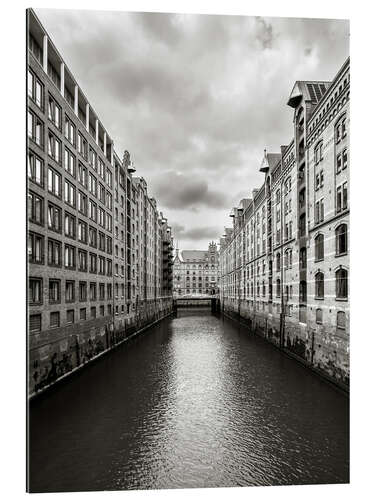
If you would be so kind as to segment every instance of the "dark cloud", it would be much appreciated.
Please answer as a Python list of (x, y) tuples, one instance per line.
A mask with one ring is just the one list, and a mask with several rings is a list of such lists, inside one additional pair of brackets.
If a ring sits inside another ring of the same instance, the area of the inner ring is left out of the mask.
[(271, 152), (279, 150), (280, 144), (288, 144), (292, 136), (292, 110), (285, 105), (295, 80), (308, 79), (331, 80), (349, 53), (349, 23), (344, 20), (311, 19), (112, 12), (37, 9), (37, 13), (114, 141), (116, 151), (121, 157), (124, 149), (131, 151), (138, 173), (147, 180), (150, 192), (157, 197), (159, 207), (170, 220), (177, 221), (184, 229), (180, 244), (186, 247), (205, 243), (192, 237), (191, 231), (199, 228), (229, 225), (228, 214), (238, 193), (250, 192), (264, 180), (259, 170), (264, 148)]
[(220, 237), (221, 231), (220, 226), (208, 226), (186, 229), (185, 226), (179, 224), (173, 223), (174, 235), (176, 240), (182, 239), (195, 240), (195, 241), (208, 240), (212, 239), (216, 240)]
[(186, 210), (190, 210), (198, 207), (222, 208), (227, 206), (227, 198), (225, 194), (220, 192), (209, 189), (207, 181), (197, 178), (172, 171), (170, 171), (165, 174), (157, 178), (153, 183), (152, 190), (156, 198), (163, 201), (164, 206), (171, 209)]

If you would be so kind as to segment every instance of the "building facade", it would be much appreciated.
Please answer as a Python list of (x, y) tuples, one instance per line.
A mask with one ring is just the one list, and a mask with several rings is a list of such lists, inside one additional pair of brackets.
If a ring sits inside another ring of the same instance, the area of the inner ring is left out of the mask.
[(294, 109), (293, 138), (287, 146), (281, 146), (279, 153), (264, 153), (260, 169), (265, 175), (264, 184), (258, 189), (254, 189), (248, 199), (244, 199), (232, 210), (233, 227), (226, 228), (220, 242), (220, 296), (222, 309), (226, 314), (244, 317), (251, 327), (304, 362), (338, 383), (347, 386), (349, 381), (349, 133), (350, 63), (348, 59), (331, 82), (313, 81), (299, 81), (295, 83), (287, 104)]
[(156, 201), (147, 195), (147, 186), (144, 180), (133, 176), (135, 170), (127, 150), (121, 161), (115, 152), (113, 139), (105, 128), (33, 11), (28, 9), (28, 86), (27, 119), (28, 136), (27, 151), (28, 185), (28, 301), (29, 391), (33, 394), (117, 343), (133, 332), (172, 311), (172, 276), (171, 272), (173, 243), (171, 229), (162, 214), (158, 212)]
[(218, 287), (219, 255), (216, 243), (210, 242), (207, 250), (187, 250), (181, 251), (177, 248), (173, 264), (173, 292), (174, 296), (196, 295), (207, 294), (211, 295), (217, 293)]

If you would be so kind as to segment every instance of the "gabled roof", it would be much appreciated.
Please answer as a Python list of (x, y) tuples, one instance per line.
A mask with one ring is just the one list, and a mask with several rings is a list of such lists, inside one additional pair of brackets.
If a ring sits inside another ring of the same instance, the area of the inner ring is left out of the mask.
[(273, 169), (281, 159), (281, 153), (267, 153), (265, 149), (264, 152), (264, 156), (261, 164), (260, 171), (262, 172), (266, 172), (269, 170), (273, 171)]
[(310, 101), (314, 104), (318, 103), (332, 82), (322, 81), (296, 81), (294, 85), (291, 93), (288, 100), (287, 104), (292, 108), (296, 108), (302, 99)]

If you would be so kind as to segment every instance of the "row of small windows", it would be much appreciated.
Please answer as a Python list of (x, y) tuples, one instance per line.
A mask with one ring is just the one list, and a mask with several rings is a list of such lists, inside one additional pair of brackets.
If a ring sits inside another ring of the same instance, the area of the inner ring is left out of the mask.
[[(107, 289), (107, 300), (112, 299), (112, 284), (110, 283), (105, 287), (105, 283), (100, 283), (92, 282), (88, 283), (84, 281), (78, 281), (78, 299), (80, 302), (100, 300), (105, 300), (105, 288)], [(29, 301), (30, 305), (38, 305), (43, 304), (43, 279), (41, 278), (34, 277), (29, 279)], [(48, 300), (49, 304), (57, 304), (61, 303), (61, 291), (62, 283), (60, 279), (48, 279)], [(65, 302), (68, 303), (75, 302), (77, 290), (76, 289), (76, 282), (73, 280), (65, 280)]]
[[(92, 306), (89, 308), (79, 308), (79, 321), (85, 321), (86, 319), (95, 319), (97, 315), (101, 316), (105, 316), (105, 305), (101, 305), (97, 308), (96, 306)], [(42, 314), (31, 314), (29, 318), (29, 329), (30, 333), (37, 333), (41, 331), (42, 327)], [(49, 328), (57, 328), (61, 326), (61, 311), (54, 311), (49, 313)], [(67, 309), (66, 312), (66, 324), (72, 324), (76, 322), (75, 311), (74, 309)], [(112, 316), (112, 305), (108, 303), (107, 308), (107, 314)], [(87, 309), (89, 312), (89, 318), (87, 316)]]
[[(59, 267), (63, 266), (68, 269), (76, 269), (82, 272), (88, 272), (103, 275), (112, 276), (112, 260), (96, 254), (80, 249), (77, 250), (73, 245), (63, 244), (59, 241), (48, 238), (47, 249), (47, 262), (49, 266)], [(44, 264), (45, 258), (45, 252), (44, 237), (36, 233), (30, 232), (28, 238), (28, 255), (30, 263), (40, 264)], [(64, 246), (64, 254), (62, 252)]]

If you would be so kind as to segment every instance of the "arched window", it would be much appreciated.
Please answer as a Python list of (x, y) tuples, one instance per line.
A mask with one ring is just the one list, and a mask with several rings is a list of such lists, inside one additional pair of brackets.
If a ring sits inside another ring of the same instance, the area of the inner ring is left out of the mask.
[(345, 224), (341, 224), (336, 228), (335, 232), (336, 240), (336, 255), (339, 255), (346, 254), (348, 249), (347, 232), (347, 225)]
[(280, 297), (280, 279), (277, 279), (276, 282), (276, 297)]
[(307, 287), (306, 280), (305, 282), (304, 280), (300, 282), (300, 302), (306, 302), (307, 300)]
[(346, 331), (346, 316), (344, 311), (339, 311), (337, 312), (337, 316), (336, 323), (337, 329)]
[(280, 253), (277, 253), (276, 258), (276, 271), (278, 272), (280, 271), (280, 267), (281, 263)]
[(316, 236), (315, 241), (315, 261), (319, 261), (324, 259), (324, 235), (322, 234), (320, 234)]
[(317, 310), (316, 308), (316, 323), (318, 324), (322, 324), (323, 322), (323, 313), (322, 309), (318, 308)]
[(307, 257), (306, 248), (304, 247), (303, 246), (300, 250), (300, 268), (302, 269), (306, 269), (306, 265)]
[(315, 276), (315, 298), (324, 298), (324, 274), (321, 272), (317, 272)]
[(338, 270), (337, 270), (335, 274), (336, 274), (336, 298), (347, 298), (348, 296), (348, 272), (346, 269), (342, 268)]
[(280, 203), (281, 197), (280, 193), (280, 189), (278, 189), (276, 193), (276, 202), (277, 204)]

